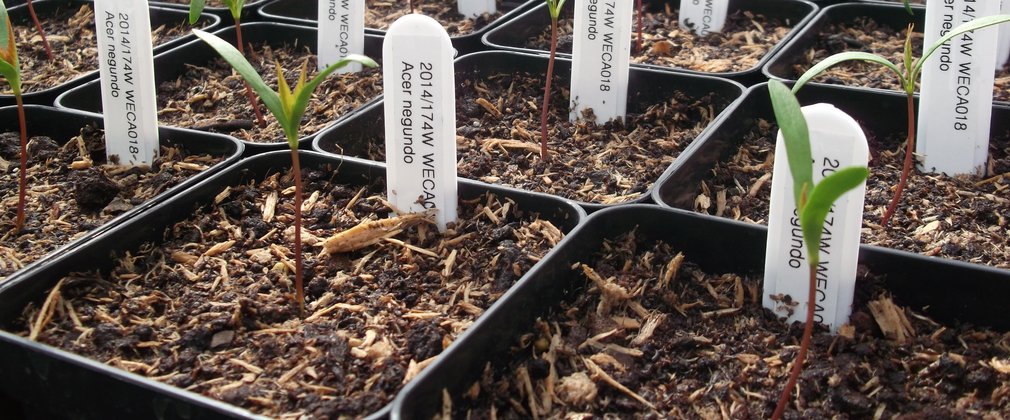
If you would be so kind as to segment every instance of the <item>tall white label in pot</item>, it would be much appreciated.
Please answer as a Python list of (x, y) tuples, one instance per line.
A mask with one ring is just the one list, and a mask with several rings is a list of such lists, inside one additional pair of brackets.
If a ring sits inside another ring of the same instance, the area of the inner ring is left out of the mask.
[(496, 13), (496, 0), (457, 0), (457, 5), (459, 13), (464, 16), (471, 17), (476, 17), (486, 13), (487, 14), (492, 14)]
[(105, 124), (106, 152), (110, 162), (128, 165), (151, 165), (159, 154), (159, 143), (149, 8), (147, 0), (100, 0), (94, 2), (103, 110)]
[[(318, 68), (322, 70), (350, 54), (364, 54), (364, 30), (365, 0), (318, 0)], [(359, 72), (362, 68), (360, 63), (351, 63), (336, 71), (342, 73)]]
[(678, 19), (679, 26), (683, 28), (688, 28), (694, 33), (699, 36), (705, 36), (713, 32), (722, 32), (728, 13), (729, 0), (681, 0)]
[(604, 122), (616, 118), (625, 118), (626, 111), (631, 39), (632, 7), (634, 2), (629, 0), (575, 0), (575, 11), (571, 87), (571, 107), (570, 120), (574, 121), (581, 116), (584, 110), (591, 109), (597, 122)]

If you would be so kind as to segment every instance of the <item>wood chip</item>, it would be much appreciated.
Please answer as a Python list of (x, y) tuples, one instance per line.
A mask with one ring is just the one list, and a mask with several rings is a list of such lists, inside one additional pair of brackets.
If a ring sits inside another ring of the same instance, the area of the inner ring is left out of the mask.
[(204, 252), (203, 256), (216, 256), (221, 254), (230, 249), (237, 242), (233, 240), (229, 240), (224, 242), (218, 243), (211, 247), (211, 248)]
[(903, 344), (907, 342), (910, 337), (914, 336), (915, 332), (903, 310), (894, 304), (890, 297), (882, 297), (874, 301), (871, 301), (868, 306), (878, 326), (880, 327), (886, 338), (894, 341), (899, 344)]

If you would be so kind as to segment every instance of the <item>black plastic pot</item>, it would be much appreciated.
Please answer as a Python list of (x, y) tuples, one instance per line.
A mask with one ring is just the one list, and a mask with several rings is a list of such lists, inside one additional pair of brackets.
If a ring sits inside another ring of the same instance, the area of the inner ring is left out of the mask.
[[(196, 40), (155, 56), (155, 81), (156, 85), (166, 81), (174, 80), (186, 71), (188, 65), (202, 65), (216, 59), (220, 56), (208, 45), (202, 41)], [(313, 28), (276, 23), (258, 22), (247, 24), (242, 24), (243, 38), (246, 43), (259, 43), (266, 42), (273, 46), (295, 43), (308, 46), (314, 51), (316, 42), (316, 32)], [(100, 81), (96, 80), (73, 89), (57, 98), (56, 106), (93, 113), (102, 113)], [(289, 148), (285, 139), (279, 138), (270, 143), (260, 143), (244, 141), (247, 156), (265, 151)], [(373, 57), (381, 57), (381, 46), (382, 38), (374, 35), (365, 35), (366, 55)], [(235, 39), (234, 27), (224, 27), (214, 33), (233, 44)], [(308, 147), (309, 143), (318, 133), (302, 136), (299, 142), (302, 148)], [(355, 110), (337, 119), (339, 121), (353, 115)], [(267, 110), (263, 109), (264, 113), (268, 114)]]
[[(604, 210), (594, 214), (570, 235), (529, 274), (529, 280), (514, 288), (494, 305), (438, 360), (403, 390), (393, 405), (392, 419), (428, 419), (442, 410), (442, 390), (447, 390), (453, 401), (459, 401), (470, 386), (479, 379), (487, 363), (500, 368), (521, 336), (531, 330), (535, 319), (557, 309), (562, 300), (571, 300), (589, 288), (581, 273), (571, 268), (577, 263), (592, 265), (591, 258), (604, 241), (635, 229), (637, 239), (666, 241), (686, 255), (703, 270), (720, 273), (759, 274), (763, 271), (766, 231), (765, 227), (704, 217), (677, 210), (641, 205), (632, 205)], [(1010, 320), (1005, 317), (1006, 297), (1010, 292), (1010, 272), (929, 258), (870, 246), (861, 246), (859, 261), (874, 273), (886, 274), (883, 286), (903, 305), (922, 311), (932, 319), (942, 322), (966, 322), (1005, 330), (1010, 327)], [(956, 287), (951, 287), (951, 279), (959, 279)]]
[[(22, 96), (26, 104), (53, 105), (59, 95), (74, 87), (98, 78), (97, 62), (95, 69), (59, 85), (41, 90), (25, 90)], [(188, 25), (188, 14), (179, 10), (159, 7), (150, 7), (150, 18), (152, 28), (162, 25)], [(72, 7), (76, 10), (84, 4), (94, 3), (88, 0), (33, 0), (33, 6), (40, 20), (45, 20), (47, 16), (62, 8)], [(26, 5), (9, 8), (9, 15), (13, 25), (19, 26), (34, 27)], [(154, 54), (167, 50), (195, 39), (195, 35), (190, 34), (153, 46)], [(205, 15), (193, 26), (207, 30), (216, 30), (221, 21), (217, 16)], [(14, 95), (0, 94), (0, 106), (15, 105)]]
[[(189, 130), (161, 127), (158, 132), (163, 145), (177, 145), (192, 153), (205, 153), (222, 157), (223, 161), (209, 169), (193, 176), (176, 186), (168, 189), (157, 196), (112, 219), (103, 225), (60, 247), (8, 277), (6, 281), (10, 281), (40, 267), (47, 265), (49, 261), (66, 253), (91, 239), (101, 236), (106, 231), (132, 218), (144, 210), (154, 206), (175, 194), (197, 183), (218, 171), (238, 161), (242, 155), (243, 145), (231, 137)], [(95, 124), (99, 127), (105, 126), (102, 118), (77, 112), (29, 104), (25, 109), (28, 136), (45, 135), (59, 141), (70, 139), (80, 134), (80, 129), (89, 124)], [(17, 132), (19, 128), (17, 113), (17, 107), (0, 107), (0, 121), (3, 121), (3, 130)], [(0, 281), (1, 286), (5, 281)]]
[[(715, 110), (718, 115), (733, 107), (734, 102), (740, 95), (742, 86), (734, 82), (709, 76), (688, 75), (650, 69), (631, 68), (629, 78), (629, 91), (628, 110), (633, 109), (635, 103), (648, 103), (666, 98), (671, 91), (679, 90), (693, 97), (700, 97), (715, 92), (718, 106)], [(369, 150), (384, 149), (384, 101), (380, 100), (363, 109), (355, 116), (334, 125), (321, 133), (313, 142), (313, 150), (329, 153), (369, 159)], [(471, 54), (458, 58), (455, 63), (456, 75), (468, 74), (477, 77), (499, 73), (510, 73), (524, 71), (541, 71), (547, 67), (547, 57), (540, 55), (498, 51)], [(569, 83), (571, 60), (558, 58), (555, 64), (555, 74), (561, 76), (560, 85), (566, 87)], [(579, 204), (591, 212), (613, 205), (580, 202)], [(647, 193), (632, 202), (647, 202), (649, 198)]]
[[(317, 26), (317, 2), (313, 0), (274, 0), (264, 5), (258, 10), (258, 14), (265, 20), (275, 21), (302, 25)], [(515, 17), (539, 1), (536, 0), (503, 0), (499, 9), (506, 12), (503, 15), (481, 28), (471, 33), (464, 35), (452, 36), (451, 40), (454, 47), (460, 55), (466, 54), (480, 50), (482, 46), (481, 37), (490, 30)], [(371, 33), (385, 35), (385, 28), (374, 28), (366, 27), (366, 33)]]
[[(256, 9), (267, 2), (269, 0), (250, 0), (245, 2), (242, 9), (241, 16), (242, 22), (251, 22), (257, 20), (255, 12)], [(208, 6), (204, 7), (204, 13), (212, 14), (221, 18), (221, 19), (230, 23), (232, 22), (232, 18), (230, 10), (226, 7), (220, 6)], [(180, 9), (188, 12), (189, 7), (188, 2), (185, 4), (173, 3), (161, 1), (150, 1), (149, 4), (169, 8)]]
[[(101, 418), (179, 418), (196, 419), (226, 417), (253, 418), (248, 412), (204, 396), (160, 383), (89, 359), (33, 342), (5, 331), (0, 331), (0, 370), (5, 378), (0, 384), (0, 392), (31, 404), (49, 407), (52, 411), (76, 417)], [(116, 260), (110, 254), (121, 255), (148, 242), (162, 242), (165, 228), (192, 215), (193, 209), (211, 203), (224, 187), (261, 179), (290, 167), (290, 152), (276, 151), (246, 159), (148, 211), (92, 240), (74, 252), (65, 254), (15, 281), (0, 284), (0, 326), (9, 329), (26, 304), (46, 298), (44, 292), (69, 273), (90, 270), (108, 270)], [(513, 201), (526, 211), (538, 212), (564, 231), (572, 231), (586, 214), (571, 202), (543, 195), (461, 181), (459, 185), (459, 196), (464, 199), (478, 197), (489, 191)], [(339, 166), (333, 180), (354, 185), (364, 185), (386, 174), (382, 166), (358, 160), (337, 158), (312, 152), (301, 152), (302, 168), (318, 167), (328, 163)], [(386, 417), (389, 406), (370, 417)]]
[[(805, 0), (766, 0), (756, 1), (730, 0), (729, 13), (743, 10), (791, 22), (793, 26), (792, 30), (753, 67), (748, 70), (711, 73), (680, 68), (666, 67), (657, 65), (632, 63), (632, 67), (640, 67), (669, 70), (694, 74), (716, 76), (729, 78), (747, 85), (760, 82), (762, 78), (760, 74), (761, 67), (792, 37), (813, 18), (818, 9), (817, 5)], [(532, 49), (526, 46), (527, 40), (542, 33), (545, 29), (550, 27), (550, 18), (542, 1), (540, 5), (531, 9), (515, 19), (489, 31), (483, 38), (483, 42), (490, 47), (514, 51), (548, 54), (548, 51)], [(668, 4), (672, 8), (678, 8), (679, 2), (675, 0), (644, 0), (642, 4)], [(574, 2), (568, 2), (562, 13), (562, 19), (571, 19), (574, 8)], [(559, 56), (570, 57), (572, 52), (558, 50)]]

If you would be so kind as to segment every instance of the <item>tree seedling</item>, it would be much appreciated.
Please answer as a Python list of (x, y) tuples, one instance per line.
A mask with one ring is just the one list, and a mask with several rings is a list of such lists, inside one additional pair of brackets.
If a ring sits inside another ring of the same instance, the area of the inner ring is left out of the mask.
[(861, 61), (879, 64), (891, 70), (896, 74), (907, 97), (907, 137), (905, 154), (902, 171), (896, 190), (880, 222), (883, 227), (887, 226), (897, 207), (911, 171), (913, 153), (915, 149), (915, 118), (914, 95), (916, 82), (919, 77), (924, 63), (941, 46), (955, 37), (964, 33), (1010, 21), (1010, 15), (995, 15), (976, 19), (954, 28), (925, 49), (923, 56), (913, 60), (911, 40), (914, 26), (909, 25), (906, 36), (902, 67), (878, 55), (864, 52), (842, 52), (828, 57), (816, 64), (799, 77), (792, 89), (794, 93), (816, 76), (833, 66), (846, 61)]
[(20, 231), (24, 224), (25, 220), (27, 160), (27, 134), (25, 112), (22, 98), (20, 66), (13, 28), (4, 2), (0, 0), (0, 72), (11, 87), (16, 100), (20, 130), (20, 160), (18, 201), (16, 213), (15, 232)]
[(302, 277), (301, 232), (302, 187), (298, 148), (298, 143), (301, 120), (313, 92), (328, 76), (338, 69), (352, 62), (356, 62), (369, 67), (377, 67), (377, 63), (366, 56), (351, 54), (331, 65), (306, 83), (307, 62), (303, 62), (300, 75), (293, 90), (289, 87), (284, 77), (279, 62), (276, 66), (278, 81), (278, 92), (273, 91), (240, 52), (227, 42), (214, 35), (195, 29), (194, 33), (219, 53), (252, 87), (270, 112), (276, 117), (283, 129), (291, 152), (292, 174), (295, 184), (295, 200), (294, 204), (295, 226), (294, 252), (295, 256), (295, 277), (296, 297), (299, 307), (299, 313), (304, 317), (304, 293)]
[(793, 177), (793, 192), (805, 244), (809, 269), (809, 290), (806, 319), (800, 347), (786, 385), (781, 394), (772, 418), (780, 419), (802, 368), (811, 341), (815, 311), (817, 266), (820, 262), (820, 242), (825, 220), (837, 199), (847, 192), (859, 186), (868, 177), (868, 169), (864, 166), (853, 166), (842, 168), (814, 184), (811, 146), (808, 127), (797, 100), (789, 88), (775, 80), (769, 82), (769, 92), (776, 119), (783, 136), (790, 172)]
[[(223, 0), (229, 10), (234, 22), (236, 34), (236, 44), (240, 53), (245, 56), (241, 26), (241, 14), (245, 1), (243, 0)], [(261, 127), (265, 127), (266, 123), (260, 110), (248, 81), (245, 85), (246, 94), (257, 120), (257, 124)], [(189, 21), (190, 25), (194, 24), (198, 21), (205, 6), (205, 0), (191, 0), (189, 12)]]
[(43, 45), (45, 51), (49, 60), (52, 61), (54, 58), (50, 45), (48, 42), (46, 35), (38, 18), (33, 6), (32, 0), (27, 0), (26, 4), (28, 9), (34, 25), (41, 38)]
[(547, 147), (548, 133), (547, 122), (552, 80), (557, 47), (558, 29), (558, 23), (560, 12), (566, 0), (545, 0), (551, 19), (551, 45), (545, 84), (545, 90), (541, 116), (541, 159), (548, 160), (549, 158)]

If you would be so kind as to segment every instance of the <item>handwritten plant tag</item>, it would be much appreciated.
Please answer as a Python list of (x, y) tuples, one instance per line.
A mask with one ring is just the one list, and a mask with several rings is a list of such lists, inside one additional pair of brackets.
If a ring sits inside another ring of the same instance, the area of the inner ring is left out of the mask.
[(410, 14), (397, 19), (387, 31), (383, 46), (383, 81), (385, 108), (385, 140), (387, 167), (387, 192), (390, 201), (398, 211), (419, 212), (436, 209), (436, 221), (440, 230), (444, 231), (447, 223), (457, 219), (456, 124), (453, 55), (454, 51), (449, 36), (441, 25), (430, 17), (418, 14)]
[[(784, 140), (780, 132), (776, 144), (776, 162), (773, 171), (764, 279), (763, 305), (791, 322), (805, 320), (809, 287), (809, 269), (804, 241), (793, 193), (793, 182), (785, 152)], [(815, 321), (826, 325), (835, 331), (848, 321), (853, 298), (866, 182), (837, 199), (825, 221), (820, 247), (820, 261), (816, 273)], [(829, 104), (817, 104), (801, 108), (809, 127), (814, 177), (815, 183), (841, 168), (856, 165), (866, 165), (868, 161), (868, 148), (865, 136), (857, 122), (848, 115)]]
[[(989, 27), (957, 36), (934, 52), (922, 67), (916, 153), (922, 157), (921, 168), (928, 172), (942, 172), (950, 175), (967, 174), (982, 175), (987, 159), (996, 57), (997, 29)], [(924, 45), (930, 45), (953, 28), (979, 17), (999, 14), (1000, 7), (999, 1), (979, 2), (972, 0), (929, 1), (926, 6), (926, 20), (924, 30)]]
[[(318, 66), (321, 71), (350, 54), (364, 54), (364, 25), (365, 7), (364, 0), (318, 0), (318, 43), (317, 47), (318, 57)], [(360, 72), (362, 66), (358, 63), (351, 63), (336, 71), (342, 73)]]
[(571, 107), (570, 120), (574, 121), (579, 118), (585, 109), (591, 109), (598, 123), (625, 117), (627, 96), (631, 41), (632, 6), (634, 2), (627, 0), (575, 0), (575, 11), (571, 87)]
[(159, 156), (159, 143), (150, 20), (147, 0), (101, 0), (94, 3), (106, 142), (106, 153), (109, 161), (127, 165), (150, 165)]
[(496, 0), (458, 0), (457, 3), (458, 11), (461, 15), (469, 17), (476, 17), (486, 13), (488, 14), (492, 14), (496, 13)]
[(681, 0), (678, 21), (681, 28), (688, 28), (695, 34), (699, 36), (705, 36), (713, 32), (721, 32), (725, 24), (728, 12), (729, 0)]

